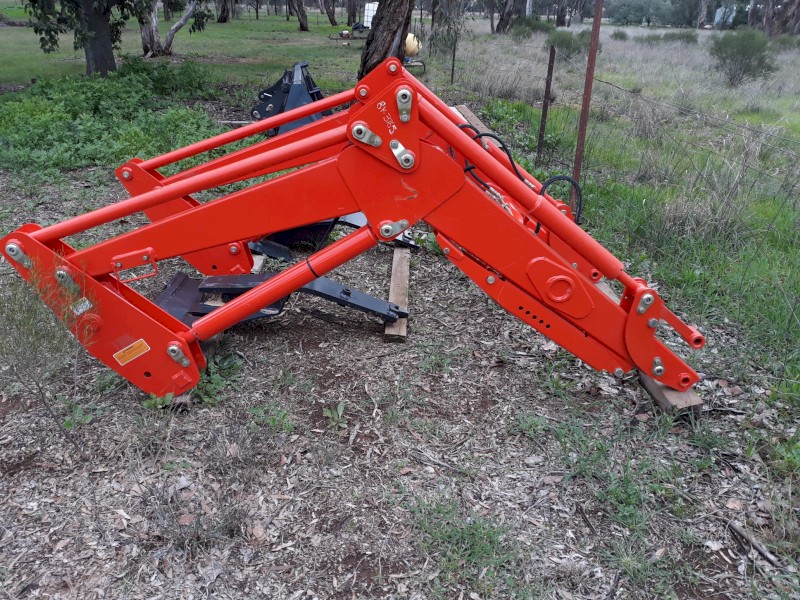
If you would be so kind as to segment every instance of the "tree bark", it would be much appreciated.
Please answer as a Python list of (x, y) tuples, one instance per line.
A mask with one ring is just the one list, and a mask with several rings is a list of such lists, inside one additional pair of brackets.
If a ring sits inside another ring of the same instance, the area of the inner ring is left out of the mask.
[(505, 4), (499, 13), (498, 19), (495, 31), (500, 34), (505, 33), (509, 30), (513, 18), (514, 0), (506, 0)]
[(105, 12), (91, 0), (81, 0), (82, 7), (86, 30), (91, 33), (84, 42), (84, 49), (86, 61), (86, 75), (99, 74), (105, 77), (108, 73), (117, 70), (113, 52), (112, 36), (109, 12)]
[(304, 32), (309, 31), (307, 15), (302, 0), (290, 0), (290, 4), (298, 18), (299, 30)]
[[(696, 28), (699, 29), (706, 23), (707, 13), (708, 12), (709, 0), (700, 0), (700, 7), (697, 22)], [(755, 0), (753, 0), (752, 4), (755, 4)]]
[(764, 7), (763, 29), (765, 34), (771, 38), (773, 34), (774, 12), (774, 0), (766, 0)]
[(332, 26), (337, 26), (337, 23), (335, 15), (335, 11), (334, 0), (321, 0), (323, 4), (326, 13), (329, 21)]
[(164, 21), (167, 22), (171, 20), (173, 16), (173, 12), (172, 11), (168, 5), (169, 4), (165, 1), (163, 4)]
[(495, 29), (495, 22), (494, 18), (495, 8), (495, 0), (489, 0), (488, 5), (488, 9), (490, 24), (490, 33), (494, 34), (496, 30)]
[(357, 0), (347, 0), (347, 23), (349, 27), (357, 23), (358, 13), (358, 9)]
[(361, 64), (358, 75), (358, 80), (362, 78), (384, 60), (392, 55), (403, 61), (405, 54), (405, 42), (414, 6), (414, 0), (394, 0), (379, 3), (376, 13), (372, 20), (372, 25), (361, 58)]
[(226, 23), (230, 22), (231, 16), (231, 12), (230, 8), (231, 0), (221, 0), (220, 12), (217, 19), (217, 23)]
[(567, 22), (567, 6), (565, 0), (561, 0), (558, 5), (557, 10), (555, 22), (555, 27), (562, 27), (566, 26)]
[(186, 9), (181, 18), (174, 24), (171, 27), (167, 34), (163, 47), (163, 54), (171, 54), (171, 49), (176, 33), (187, 24), (189, 20), (193, 17), (197, 6), (197, 0), (192, 0), (191, 4)]

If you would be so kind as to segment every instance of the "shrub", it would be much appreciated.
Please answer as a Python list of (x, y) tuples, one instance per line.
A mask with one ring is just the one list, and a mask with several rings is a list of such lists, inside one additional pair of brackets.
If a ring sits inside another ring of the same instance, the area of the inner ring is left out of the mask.
[(568, 57), (587, 52), (590, 44), (591, 32), (588, 30), (581, 31), (577, 36), (567, 31), (559, 30), (555, 30), (549, 33), (547, 43), (556, 47), (559, 52)]
[(800, 49), (800, 36), (794, 36), (786, 34), (782, 34), (771, 39), (770, 45), (772, 49), (778, 52), (785, 52)]
[(511, 28), (509, 33), (511, 38), (514, 42), (518, 44), (523, 42), (527, 39), (530, 38), (533, 32), (528, 28), (522, 25), (518, 24)]
[(696, 32), (692, 30), (682, 30), (678, 31), (665, 32), (662, 37), (662, 41), (667, 42), (677, 42), (687, 44), (698, 44), (698, 36)]
[(747, 80), (767, 76), (776, 70), (773, 53), (770, 49), (768, 36), (758, 31), (752, 30), (737, 30), (717, 37), (712, 40), (710, 54), (716, 61), (717, 66), (725, 76), (730, 86), (735, 87)]
[(612, 39), (620, 41), (627, 41), (629, 38), (628, 34), (623, 30), (617, 29), (612, 32), (610, 36)]

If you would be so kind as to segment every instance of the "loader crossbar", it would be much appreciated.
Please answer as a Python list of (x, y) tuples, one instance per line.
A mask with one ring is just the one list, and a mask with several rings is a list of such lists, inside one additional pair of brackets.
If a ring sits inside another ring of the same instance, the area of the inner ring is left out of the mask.
[[(704, 336), (673, 314), (649, 285), (625, 272), (622, 263), (574, 222), (570, 206), (542, 191), (542, 185), (494, 145), (481, 142), (459, 116), (405, 70), (396, 59), (389, 59), (360, 81), (356, 88), (148, 160), (132, 159), (116, 171), (131, 198), (44, 228), (28, 223), (1, 240), (0, 251), (94, 356), (149, 394), (183, 393), (196, 385), (206, 362), (199, 344), (378, 245), (425, 221), (433, 230), (445, 256), (501, 306), (596, 369), (620, 375), (636, 369), (671, 388), (684, 391), (698, 381), (698, 374), (657, 337), (658, 328), (670, 327), (694, 350), (704, 346)], [(364, 213), (368, 224), (299, 261), (187, 326), (133, 289), (128, 282), (157, 273), (159, 261), (181, 257), (206, 276), (249, 274), (253, 263), (248, 243), (274, 233), (358, 212)], [(67, 244), (66, 238), (143, 211), (151, 222), (79, 250)], [(161, 168), (247, 138), (255, 138), (250, 146), (166, 176)], [(296, 120), (336, 108), (332, 115), (266, 140), (262, 134)], [(624, 291), (618, 302), (595, 285), (603, 278), (619, 282)], [(216, 189), (217, 199), (200, 203), (192, 194)], [(251, 185), (230, 193), (217, 188), (245, 180)]]

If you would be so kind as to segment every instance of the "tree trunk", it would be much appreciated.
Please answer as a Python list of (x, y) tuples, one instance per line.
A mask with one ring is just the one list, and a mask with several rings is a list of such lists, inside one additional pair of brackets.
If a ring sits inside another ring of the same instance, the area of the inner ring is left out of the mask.
[(302, 0), (290, 0), (290, 4), (297, 16), (299, 25), (299, 30), (305, 32), (309, 31), (307, 15)]
[(794, 35), (800, 34), (800, 0), (795, 0), (784, 4), (776, 20), (776, 32)]
[(163, 49), (158, 28), (158, 0), (151, 0), (147, 13), (142, 15), (139, 22), (143, 56), (146, 58), (162, 55)]
[(435, 30), (436, 20), (438, 15), (439, 9), (439, 0), (431, 0), (431, 31)]
[(566, 4), (563, 0), (558, 4), (555, 22), (555, 27), (562, 27), (566, 26), (567, 8)]
[[(700, 0), (700, 8), (696, 28), (700, 29), (706, 22), (707, 15), (709, 3), (709, 0)], [(753, 0), (753, 4), (755, 4), (755, 0)]]
[(488, 8), (490, 24), (490, 33), (495, 34), (495, 23), (494, 19), (495, 5), (495, 0), (489, 0), (488, 4)]
[(764, 7), (763, 29), (765, 34), (771, 38), (773, 34), (774, 12), (774, 0), (766, 0)]
[(171, 20), (173, 16), (173, 12), (169, 7), (167, 2), (163, 2), (164, 21), (167, 22)]
[(357, 23), (358, 14), (357, 7), (357, 0), (347, 0), (347, 25), (351, 26)]
[(393, 55), (403, 61), (405, 54), (405, 42), (414, 6), (414, 0), (394, 0), (379, 3), (376, 13), (372, 20), (372, 25), (361, 58), (361, 64), (358, 75), (359, 80), (387, 58)]
[(93, 0), (81, 0), (86, 29), (90, 34), (84, 42), (84, 49), (86, 61), (86, 75), (99, 74), (105, 77), (108, 73), (117, 70), (113, 52), (113, 46), (109, 13), (98, 10)]
[(231, 4), (230, 0), (221, 0), (220, 12), (217, 19), (217, 23), (226, 23), (230, 22), (231, 17), (230, 4)]
[(193, 17), (197, 4), (197, 0), (192, 0), (191, 4), (186, 9), (182, 16), (170, 29), (167, 34), (163, 47), (163, 55), (171, 54), (171, 49), (176, 33), (187, 24), (189, 20)]
[(323, 5), (329, 21), (332, 26), (337, 26), (337, 23), (335, 15), (335, 11), (334, 0), (322, 0)]
[(513, 16), (514, 0), (506, 0), (505, 4), (499, 13), (496, 29), (496, 33), (506, 33), (510, 28)]

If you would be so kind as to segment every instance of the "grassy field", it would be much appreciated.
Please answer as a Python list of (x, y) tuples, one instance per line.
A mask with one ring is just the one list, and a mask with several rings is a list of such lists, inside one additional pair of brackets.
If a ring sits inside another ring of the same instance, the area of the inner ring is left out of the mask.
[[(148, 398), (85, 356), (18, 286), (7, 265), (0, 265), (0, 358), (0, 588), (12, 597), (34, 592), (65, 598), (123, 597), (342, 598), (486, 599), (491, 598), (796, 598), (800, 540), (797, 485), (800, 472), (800, 121), (800, 51), (781, 51), (776, 74), (731, 90), (714, 70), (707, 50), (712, 32), (699, 32), (698, 44), (640, 42), (651, 31), (627, 27), (628, 40), (613, 40), (603, 27), (584, 169), (584, 228), (625, 261), (628, 272), (653, 282), (673, 310), (707, 334), (708, 348), (686, 356), (704, 378), (697, 388), (705, 403), (700, 419), (672, 417), (655, 412), (637, 385), (593, 372), (494, 305), (427, 243), (412, 256), (411, 334), (406, 345), (381, 345), (378, 326), (366, 317), (308, 300), (293, 300), (282, 318), (227, 331), (197, 392), (173, 412), (169, 399)], [(0, 28), (0, 84), (21, 91), (0, 94), (0, 232), (29, 221), (52, 223), (124, 197), (112, 170), (130, 156), (152, 156), (223, 130), (220, 119), (245, 118), (258, 92), (298, 59), (310, 61), (312, 75), (327, 95), (353, 85), (362, 43), (328, 39), (338, 31), (313, 13), (311, 33), (301, 34), (280, 16), (211, 26), (201, 35), (179, 34), (171, 61), (153, 64), (127, 58), (122, 74), (107, 81), (55, 80), (83, 72), (81, 53), (41, 54), (31, 29)], [(559, 54), (542, 161), (534, 156), (546, 65), (545, 35), (519, 39), (487, 36), (488, 23), (477, 20), (460, 46), (453, 85), (447, 59), (427, 55), (424, 82), (449, 103), (466, 103), (508, 143), (516, 159), (538, 177), (571, 173), (585, 58)], [(381, 246), (335, 274), (343, 281), (383, 298), (392, 251)], [(777, 557), (774, 565), (732, 531), (738, 522)], [(137, 53), (137, 31), (125, 31), (122, 54)], [(19, 5), (0, 5), (0, 12), (19, 19)], [(21, 364), (29, 375), (22, 383), (9, 377)]]

